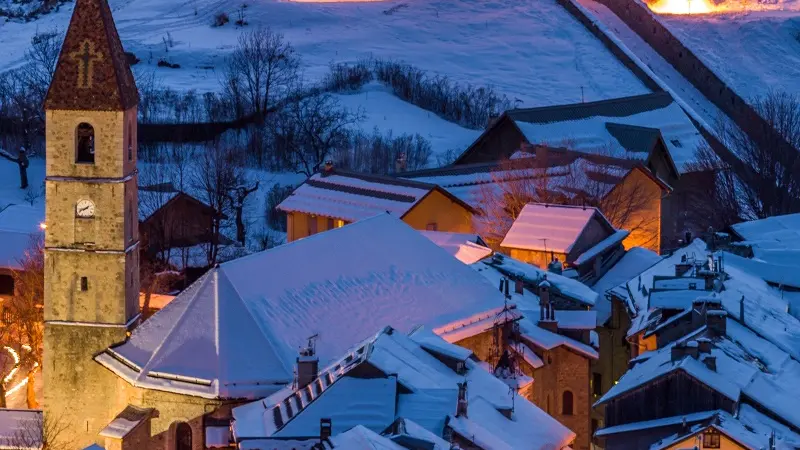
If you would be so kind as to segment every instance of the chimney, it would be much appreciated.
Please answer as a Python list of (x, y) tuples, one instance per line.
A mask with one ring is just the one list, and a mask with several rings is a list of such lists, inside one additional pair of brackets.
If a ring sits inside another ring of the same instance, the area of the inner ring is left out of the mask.
[(320, 441), (323, 442), (327, 440), (331, 437), (332, 433), (332, 422), (330, 418), (320, 418)]
[(405, 172), (407, 168), (407, 161), (406, 156), (404, 152), (400, 152), (397, 157), (397, 158), (395, 162), (395, 172), (398, 173)]
[(548, 271), (552, 273), (554, 273), (560, 275), (563, 273), (563, 265), (559, 260), (558, 258), (553, 258), (553, 259), (548, 265)]
[(467, 390), (467, 380), (461, 383), (457, 383), (458, 387), (458, 401), (457, 406), (456, 417), (468, 417), (467, 412), (468, 407)]
[(744, 326), (745, 323), (745, 311), (744, 300), (745, 300), (744, 296), (742, 296), (739, 302), (739, 314), (740, 320)]
[(726, 335), (726, 329), (727, 315), (726, 311), (722, 310), (709, 310), (706, 314), (706, 324), (708, 328), (716, 333), (717, 335), (722, 336)]
[(318, 376), (318, 370), (319, 360), (315, 354), (314, 341), (316, 338), (316, 334), (308, 339), (308, 343), (307, 347), (301, 349), (296, 361), (297, 365), (297, 389), (301, 389), (304, 388), (313, 382)]
[(675, 276), (678, 277), (682, 276), (689, 271), (692, 267), (691, 263), (683, 262), (683, 258), (682, 257), (682, 262), (677, 264), (675, 264)]
[(716, 357), (708, 355), (702, 361), (709, 370), (716, 372)]
[(710, 354), (712, 346), (711, 344), (711, 340), (707, 338), (699, 338), (698, 340), (697, 338), (698, 345), (698, 349), (699, 353), (701, 353)]
[(515, 293), (521, 295), (523, 295), (524, 291), (524, 283), (521, 277), (517, 277), (515, 280)]
[(323, 168), (321, 175), (322, 177), (326, 177), (332, 173), (334, 168), (333, 163), (331, 160), (327, 160), (324, 165)]
[(676, 343), (671, 349), (671, 360), (673, 363), (679, 361), (683, 359), (687, 356), (690, 356), (696, 359), (698, 358), (699, 349), (698, 348), (698, 343), (694, 341), (683, 343)]

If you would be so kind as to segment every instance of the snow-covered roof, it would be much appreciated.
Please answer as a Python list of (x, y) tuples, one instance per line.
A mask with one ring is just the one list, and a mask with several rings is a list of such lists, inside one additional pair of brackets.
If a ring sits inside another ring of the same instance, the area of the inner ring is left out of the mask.
[[(387, 323), (406, 332), (418, 325), (438, 327), (503, 305), (502, 294), (483, 277), (401, 221), (386, 213), (370, 219), (222, 264), (215, 268), (134, 331), (128, 341), (98, 357), (99, 361), (135, 384), (165, 390), (186, 390), (193, 395), (254, 398), (290, 381), (297, 350), (313, 334), (319, 335), (316, 346), (321, 362), (325, 363)], [(154, 379), (152, 372), (165, 375)]]
[(491, 260), (479, 262), (474, 265), (478, 267), (483, 264), (493, 267), (508, 276), (519, 277), (529, 283), (537, 284), (546, 277), (552, 288), (561, 295), (589, 306), (594, 306), (598, 298), (598, 294), (581, 282), (567, 277), (550, 272), (545, 271), (535, 266), (520, 261), (504, 255), (496, 254)]
[[(742, 405), (735, 417), (727, 412), (719, 409), (710, 417), (691, 427), (687, 433), (677, 433), (666, 437), (651, 445), (649, 450), (664, 450), (668, 448), (674, 448), (675, 445), (711, 428), (716, 430), (749, 449), (754, 450), (773, 448), (777, 450), (793, 450), (800, 447), (800, 435), (781, 424), (771, 419), (748, 405)], [(770, 447), (770, 440), (774, 432), (775, 447)]]
[(600, 437), (623, 433), (633, 432), (668, 426), (681, 424), (684, 422), (690, 425), (710, 419), (719, 412), (717, 410), (705, 411), (645, 421), (628, 423), (600, 429), (594, 435)]
[[(800, 412), (796, 407), (800, 399), (800, 392), (796, 388), (800, 380), (800, 363), (788, 353), (749, 328), (750, 324), (744, 326), (729, 316), (726, 320), (726, 333), (722, 336), (711, 333), (704, 327), (667, 346), (644, 354), (637, 359), (637, 364), (623, 375), (619, 380), (597, 403), (603, 403), (672, 372), (683, 371), (703, 384), (736, 402), (754, 403), (796, 427), (800, 426)], [(693, 344), (704, 338), (710, 339), (712, 346), (710, 355), (700, 352), (697, 359), (688, 355), (673, 363), (671, 352), (674, 345)], [(716, 359), (716, 370), (710, 369), (702, 360), (709, 356)]]
[(476, 234), (459, 233), (432, 231), (420, 231), (423, 235), (442, 248), (446, 250), (452, 255), (465, 264), (472, 264), (490, 255), (492, 251), (480, 237)]
[(122, 439), (125, 437), (139, 425), (150, 417), (154, 410), (153, 408), (143, 408), (132, 405), (129, 405), (121, 412), (98, 433), (101, 437), (107, 437), (117, 439)]
[[(560, 346), (564, 346), (591, 359), (599, 359), (598, 351), (592, 347), (569, 337), (549, 331), (536, 325), (535, 318), (524, 317), (520, 322), (520, 329), (523, 337), (532, 344), (545, 350), (550, 350)], [(559, 313), (564, 311), (556, 311), (556, 318)]]
[(568, 206), (534, 203), (528, 203), (522, 210), (514, 222), (501, 244), (502, 247), (541, 251), (550, 251), (558, 253), (569, 253), (587, 225), (595, 217), (611, 226), (600, 211), (593, 207)]
[(618, 230), (577, 257), (573, 263), (579, 266), (590, 262), (607, 250), (617, 245), (621, 244), (624, 239), (631, 233), (626, 230)]
[(356, 426), (345, 432), (330, 438), (334, 448), (358, 450), (358, 449), (369, 450), (406, 450), (404, 447), (395, 443), (390, 439), (376, 433), (361, 425)]
[(619, 261), (606, 272), (591, 288), (601, 296), (596, 303), (594, 308), (597, 313), (597, 321), (598, 325), (604, 324), (611, 315), (611, 303), (606, 295), (606, 291), (626, 282), (641, 273), (644, 268), (651, 267), (662, 259), (660, 256), (650, 250), (639, 247), (633, 247), (628, 250)]
[(706, 141), (681, 107), (666, 92), (595, 102), (508, 111), (507, 113), (531, 144), (562, 146), (581, 152), (617, 155), (623, 154), (632, 158), (646, 159), (658, 138), (662, 138), (680, 174), (689, 171), (687, 165), (695, 161), (695, 150)]
[(750, 221), (732, 225), (733, 231), (748, 243), (754, 246), (768, 248), (800, 249), (800, 213), (769, 217), (759, 220)]
[[(607, 291), (612, 295), (626, 302), (628, 308), (632, 315), (638, 317), (644, 316), (648, 309), (648, 294), (653, 285), (653, 280), (656, 275), (671, 276), (675, 274), (675, 264), (680, 263), (683, 256), (689, 261), (699, 261), (704, 259), (708, 253), (706, 249), (706, 244), (700, 239), (695, 239), (692, 243), (674, 252), (669, 256), (659, 260), (654, 264), (648, 267), (643, 265), (639, 274)], [(688, 272), (685, 276), (691, 276)]]
[(42, 429), (44, 423), (41, 410), (0, 409), (0, 449), (7, 449), (30, 450), (37, 450), (41, 449)]
[(589, 330), (594, 330), (597, 326), (597, 313), (592, 310), (556, 310), (555, 317), (558, 322), (558, 328), (568, 329)]
[[(298, 187), (293, 193), (276, 207), (284, 212), (298, 212), (340, 219), (351, 222), (362, 220), (384, 212), (401, 218), (426, 196), (434, 190), (438, 190), (449, 196), (452, 195), (435, 185), (426, 183), (398, 178), (357, 173), (331, 169), (330, 171), (315, 174)], [(472, 208), (462, 203), (466, 209)], [(457, 202), (462, 202), (454, 197)]]
[[(589, 196), (604, 196), (633, 169), (640, 163), (633, 160), (581, 153), (564, 149), (549, 148), (541, 157), (525, 157), (503, 162), (494, 162), (460, 165), (403, 173), (403, 177), (419, 181), (440, 185), (455, 196), (477, 209), (487, 207), (484, 203), (498, 197), (505, 191), (533, 192), (532, 185), (571, 198), (578, 194)], [(585, 190), (586, 185), (591, 186), (591, 193)]]
[[(320, 371), (319, 381), (312, 382), (309, 387), (234, 408), (233, 430), (237, 440), (256, 442), (269, 437), (287, 439), (317, 436), (320, 417), (332, 418), (333, 435), (359, 424), (380, 433), (398, 418), (415, 423), (413, 429), (406, 428), (406, 432), (419, 436), (430, 433), (441, 437), (447, 422), (452, 426), (457, 405), (458, 383), (466, 380), (469, 418), (479, 423), (493, 440), (521, 442), (525, 439), (558, 448), (568, 445), (576, 437), (573, 433), (515, 392), (509, 393), (508, 386), (470, 358), (466, 360), (466, 374), (459, 374), (423, 348), (412, 333), (411, 337), (389, 327), (353, 348), (341, 359)], [(384, 375), (373, 374), (370, 378), (358, 378), (357, 369), (362, 364), (368, 364)], [(513, 404), (515, 417), (508, 419), (498, 410), (510, 410)], [(455, 346), (440, 339), (438, 346)], [(429, 343), (432, 335), (423, 333), (424, 340)], [(371, 390), (372, 384), (386, 387)], [(368, 399), (364, 392), (373, 393)]]

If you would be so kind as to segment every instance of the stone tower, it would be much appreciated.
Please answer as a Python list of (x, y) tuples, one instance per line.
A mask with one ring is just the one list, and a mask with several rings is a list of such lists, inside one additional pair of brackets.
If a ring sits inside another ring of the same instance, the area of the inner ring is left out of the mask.
[(124, 339), (138, 312), (139, 273), (138, 268), (138, 206), (136, 164), (136, 126), (138, 97), (133, 76), (126, 60), (107, 0), (77, 0), (45, 102), (46, 120), (46, 212), (45, 253), (44, 408), (47, 415), (66, 425), (77, 449), (95, 442), (98, 431), (105, 426), (117, 411), (112, 410), (116, 392), (116, 377), (92, 359), (95, 354)]

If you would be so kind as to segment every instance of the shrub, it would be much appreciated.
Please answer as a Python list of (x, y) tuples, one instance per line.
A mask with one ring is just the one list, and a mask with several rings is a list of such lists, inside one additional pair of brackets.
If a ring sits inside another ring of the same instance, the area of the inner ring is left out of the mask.
[(332, 64), (329, 67), (329, 71), (322, 80), (322, 86), (323, 90), (331, 92), (354, 91), (359, 89), (374, 78), (372, 66), (372, 61), (364, 59), (359, 61), (352, 65), (344, 63)]
[(357, 132), (351, 134), (351, 143), (348, 149), (338, 153), (335, 158), (337, 166), (346, 168), (351, 170), (376, 174), (386, 174), (398, 171), (397, 162), (402, 159), (405, 163), (405, 167), (399, 171), (420, 169), (426, 167), (433, 151), (430, 144), (423, 136), (416, 134), (412, 135), (406, 134), (395, 137), (391, 131), (382, 133), (376, 128), (369, 134)]
[(225, 12), (218, 12), (213, 16), (212, 27), (219, 27), (223, 26), (228, 23), (229, 23), (230, 19), (227, 13)]
[(285, 232), (287, 231), (286, 222), (286, 213), (282, 212), (275, 208), (294, 191), (295, 187), (290, 185), (282, 185), (275, 183), (269, 190), (266, 195), (266, 221), (268, 228)]
[(160, 59), (157, 64), (158, 67), (166, 67), (174, 69), (179, 69), (181, 65), (177, 64), (169, 63), (168, 61), (161, 59)]

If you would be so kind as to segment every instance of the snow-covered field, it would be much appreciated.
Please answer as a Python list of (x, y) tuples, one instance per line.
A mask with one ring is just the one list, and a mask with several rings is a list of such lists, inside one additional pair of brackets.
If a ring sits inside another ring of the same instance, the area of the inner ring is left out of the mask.
[[(249, 24), (245, 29), (265, 25), (283, 33), (301, 55), (306, 76), (313, 80), (323, 76), (331, 62), (346, 62), (368, 57), (401, 60), (462, 83), (493, 86), (512, 99), (520, 99), (523, 107), (596, 100), (645, 93), (647, 89), (578, 22), (553, 0), (518, 2), (514, 0), (434, 0), (339, 3), (302, 3), (271, 0), (247, 1), (243, 16)], [(126, 50), (133, 52), (143, 61), (134, 67), (136, 72), (156, 71), (161, 84), (181, 89), (218, 90), (220, 66), (235, 44), (241, 29), (234, 25), (242, 2), (219, 0), (109, 0)], [(66, 29), (73, 4), (66, 4), (61, 10), (29, 23), (0, 22), (1, 70), (19, 66), (33, 34), (55, 28)], [(219, 12), (227, 12), (232, 22), (220, 28), (211, 28), (213, 16)], [(181, 65), (180, 69), (156, 68), (161, 58)], [(165, 40), (174, 42), (173, 46), (164, 45)]]
[(661, 16), (662, 22), (686, 45), (740, 95), (747, 99), (766, 94), (771, 90), (784, 91), (800, 94), (800, 19), (800, 4), (794, 4), (799, 8), (795, 10), (686, 16)]

